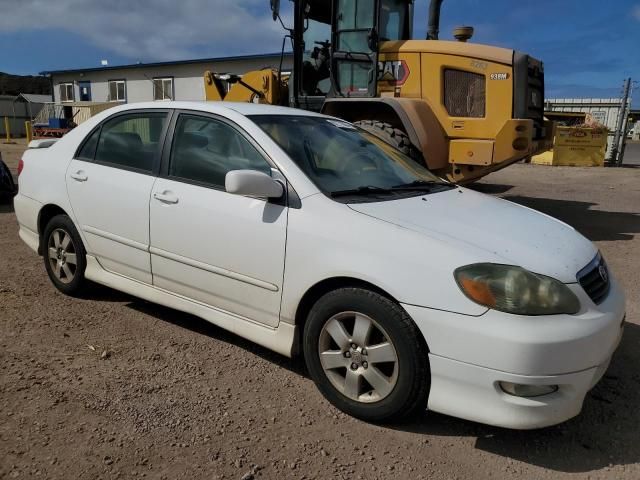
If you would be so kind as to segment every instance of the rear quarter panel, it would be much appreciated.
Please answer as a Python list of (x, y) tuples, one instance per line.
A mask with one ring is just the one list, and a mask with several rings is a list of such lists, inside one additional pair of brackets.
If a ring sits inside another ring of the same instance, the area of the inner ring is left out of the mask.
[[(75, 153), (78, 146), (95, 125), (112, 113), (107, 110), (77, 127), (51, 146), (47, 148), (27, 149), (22, 156), (24, 166), (18, 180), (19, 192), (16, 202), (16, 215), (20, 225), (30, 229), (35, 228), (37, 233), (37, 220), (41, 208), (49, 204), (56, 205), (62, 209), (75, 221), (75, 217), (68, 198), (66, 184), (66, 170)], [(34, 210), (37, 203), (40, 207), (35, 213)]]

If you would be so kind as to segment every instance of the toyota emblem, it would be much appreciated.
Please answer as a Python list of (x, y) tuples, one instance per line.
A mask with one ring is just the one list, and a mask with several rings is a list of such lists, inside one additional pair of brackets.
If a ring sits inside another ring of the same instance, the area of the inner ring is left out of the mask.
[(606, 267), (602, 264), (601, 264), (598, 269), (599, 273), (600, 276), (603, 281), (603, 282), (607, 283), (608, 281), (608, 273)]

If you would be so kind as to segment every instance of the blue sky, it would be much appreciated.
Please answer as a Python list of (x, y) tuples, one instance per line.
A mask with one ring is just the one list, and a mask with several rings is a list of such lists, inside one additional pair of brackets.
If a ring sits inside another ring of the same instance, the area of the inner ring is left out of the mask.
[[(44, 70), (99, 66), (101, 59), (108, 59), (110, 65), (155, 61), (272, 52), (279, 50), (282, 37), (280, 25), (271, 21), (268, 0), (156, 0), (150, 1), (114, 0), (2, 0), (3, 14), (0, 19), (0, 71), (17, 74), (33, 74)], [(452, 27), (462, 24), (472, 25), (477, 29), (473, 41), (518, 49), (543, 60), (546, 66), (547, 97), (600, 97), (619, 96), (623, 79), (629, 76), (640, 81), (640, 0), (543, 0), (514, 2), (510, 0), (444, 0), (441, 21), (441, 38), (451, 38)], [(423, 38), (426, 31), (427, 0), (416, 0), (414, 38)], [(634, 106), (640, 106), (640, 84), (634, 96)], [(289, 1), (282, 0), (284, 17), (288, 18)]]

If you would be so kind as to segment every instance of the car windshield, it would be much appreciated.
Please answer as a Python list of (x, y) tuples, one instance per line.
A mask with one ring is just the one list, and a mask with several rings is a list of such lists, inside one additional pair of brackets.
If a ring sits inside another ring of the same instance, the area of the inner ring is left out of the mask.
[(376, 137), (344, 121), (325, 117), (278, 115), (255, 115), (250, 118), (271, 137), (324, 193), (337, 200), (348, 202), (392, 200), (402, 196), (412, 196), (435, 192), (454, 187)]

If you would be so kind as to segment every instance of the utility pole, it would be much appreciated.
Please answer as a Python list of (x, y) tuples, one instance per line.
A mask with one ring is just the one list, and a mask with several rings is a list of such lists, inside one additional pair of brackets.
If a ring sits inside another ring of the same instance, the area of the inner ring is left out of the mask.
[(621, 141), (621, 135), (626, 135), (626, 132), (622, 132), (627, 114), (627, 107), (631, 82), (631, 78), (627, 78), (624, 83), (623, 92), (623, 96), (617, 121), (611, 153), (610, 162), (610, 166), (620, 166), (622, 158), (619, 154)]
[(622, 166), (624, 160), (624, 156), (627, 142), (627, 133), (629, 125), (629, 118), (632, 100), (634, 84), (636, 84), (639, 82), (634, 81), (630, 83), (630, 90), (628, 104), (624, 121), (623, 134), (619, 155), (619, 159), (618, 166)]

